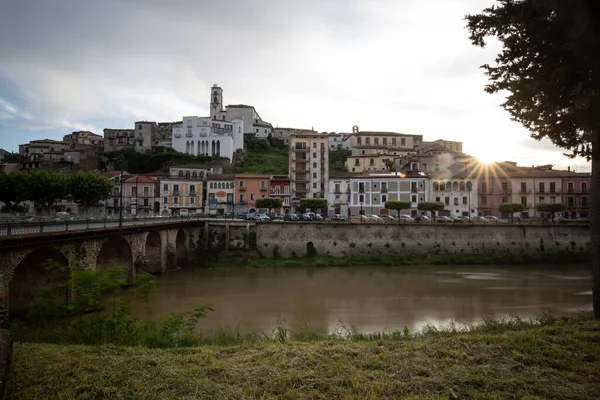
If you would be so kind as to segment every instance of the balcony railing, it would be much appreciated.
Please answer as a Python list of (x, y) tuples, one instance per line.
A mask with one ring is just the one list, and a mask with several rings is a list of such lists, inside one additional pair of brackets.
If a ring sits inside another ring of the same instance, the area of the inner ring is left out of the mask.
[(246, 189), (247, 188), (243, 185), (240, 185), (239, 188), (240, 191), (245, 191)]
[(186, 137), (193, 137), (193, 134), (191, 132), (187, 132), (186, 135)]
[(304, 174), (310, 172), (310, 169), (308, 168), (304, 168), (302, 169), (292, 169), (292, 172), (296, 173), (300, 173)]
[(292, 151), (297, 152), (310, 152), (311, 150), (310, 148), (306, 147), (296, 147), (292, 148)]
[(176, 138), (181, 138), (182, 137), (181, 133), (175, 133), (174, 136)]
[(297, 193), (307, 193), (309, 191), (308, 188), (303, 188), (299, 187), (301, 188), (296, 188), (295, 191)]
[(261, 186), (260, 189), (260, 191), (267, 191), (267, 187), (265, 186)]

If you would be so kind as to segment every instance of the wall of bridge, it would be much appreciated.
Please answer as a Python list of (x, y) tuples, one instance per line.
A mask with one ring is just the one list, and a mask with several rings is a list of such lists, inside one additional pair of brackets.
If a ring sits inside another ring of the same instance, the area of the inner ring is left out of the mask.
[(463, 225), (365, 224), (333, 223), (301, 223), (287, 222), (282, 224), (276, 223), (262, 223), (257, 225), (257, 249), (263, 257), (270, 257), (278, 253), (281, 257), (302, 256), (306, 255), (308, 242), (312, 243), (318, 254), (340, 256), (359, 254), (375, 254), (430, 253), (437, 252), (460, 253), (529, 252), (549, 252), (559, 250), (588, 250), (590, 240), (590, 226), (538, 225)]

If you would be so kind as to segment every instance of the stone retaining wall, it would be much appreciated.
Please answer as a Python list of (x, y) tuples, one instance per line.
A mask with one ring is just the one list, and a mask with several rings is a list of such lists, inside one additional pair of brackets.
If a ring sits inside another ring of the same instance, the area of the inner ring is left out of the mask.
[(263, 257), (272, 257), (274, 253), (284, 257), (305, 255), (310, 241), (318, 254), (338, 256), (357, 254), (445, 252), (452, 253), (536, 252), (549, 252), (559, 250), (572, 250), (583, 251), (589, 249), (590, 237), (590, 226), (538, 225), (442, 225), (336, 223), (302, 223), (288, 222), (282, 223), (272, 222), (257, 224), (257, 249)]

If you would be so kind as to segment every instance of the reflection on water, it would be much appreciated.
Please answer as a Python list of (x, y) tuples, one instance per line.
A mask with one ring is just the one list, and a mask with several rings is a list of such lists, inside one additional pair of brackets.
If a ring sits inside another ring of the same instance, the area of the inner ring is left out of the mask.
[[(308, 327), (314, 330), (331, 332), (342, 323), (361, 332), (371, 332), (421, 328), (427, 324), (440, 325), (454, 321), (458, 323), (472, 323), (485, 316), (510, 316), (533, 317), (547, 311), (567, 313), (591, 309), (591, 279), (588, 266), (570, 266), (451, 267), (445, 266), (316, 268), (296, 269), (284, 268), (262, 269), (220, 268), (210, 270), (202, 269), (185, 269), (158, 276), (158, 290), (151, 295), (149, 302), (153, 318), (163, 317), (171, 313), (187, 311), (200, 304), (211, 302), (216, 310), (200, 323), (200, 329), (226, 326), (271, 331), (278, 317), (285, 319), (291, 328)], [(144, 319), (148, 317), (146, 304), (131, 297), (135, 315)]]

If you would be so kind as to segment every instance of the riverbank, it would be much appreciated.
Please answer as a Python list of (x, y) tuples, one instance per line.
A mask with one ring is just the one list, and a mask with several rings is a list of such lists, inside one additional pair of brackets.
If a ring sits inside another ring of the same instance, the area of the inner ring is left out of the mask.
[(250, 257), (243, 251), (231, 251), (227, 253), (220, 253), (217, 259), (199, 259), (198, 264), (203, 267), (218, 267), (224, 265), (238, 267), (262, 268), (267, 267), (335, 267), (358, 266), (395, 266), (428, 265), (514, 265), (537, 264), (555, 264), (559, 265), (585, 263), (589, 263), (589, 252), (571, 251), (564, 250), (551, 252), (529, 252), (463, 253), (448, 253), (444, 252), (430, 253), (382, 254), (366, 254), (348, 255), (344, 257), (336, 257), (328, 255), (321, 255), (314, 253), (310, 256), (283, 258), (277, 256), (272, 258)]
[(450, 328), (445, 330), (427, 329), (420, 336), (404, 332), (387, 335), (354, 335), (352, 340), (306, 334), (287, 341), (285, 335), (228, 346), (216, 345), (160, 349), (141, 347), (59, 345), (15, 342), (13, 367), (9, 381), (8, 396), (13, 399), (64, 398), (72, 399), (95, 398), (119, 398), (238, 399), (249, 398), (324, 399), (349, 398), (371, 399), (394, 398), (447, 398), (450, 388), (461, 398), (522, 398), (583, 399), (600, 398), (600, 322), (587, 314), (566, 318), (544, 318), (533, 321), (516, 320), (488, 320), (467, 332)]

